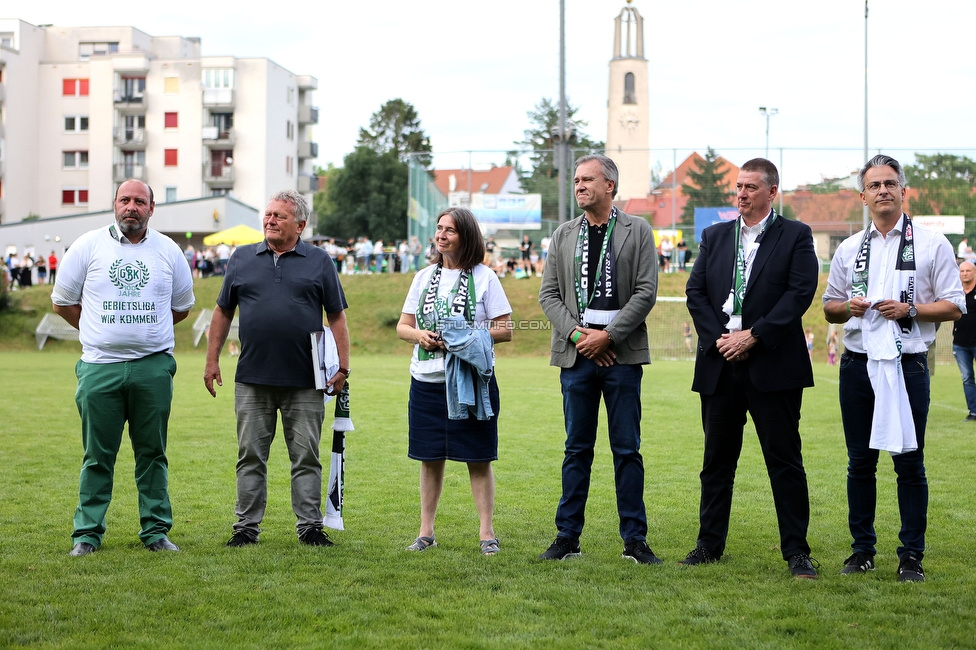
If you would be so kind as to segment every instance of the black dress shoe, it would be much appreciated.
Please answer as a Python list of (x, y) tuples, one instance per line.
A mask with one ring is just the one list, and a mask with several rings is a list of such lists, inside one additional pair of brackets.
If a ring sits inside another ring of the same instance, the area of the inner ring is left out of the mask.
[(80, 542), (75, 545), (69, 553), (69, 556), (76, 557), (85, 556), (95, 552), (97, 550), (95, 546), (86, 542)]
[(164, 537), (151, 544), (146, 547), (149, 551), (180, 551), (179, 547), (174, 544)]

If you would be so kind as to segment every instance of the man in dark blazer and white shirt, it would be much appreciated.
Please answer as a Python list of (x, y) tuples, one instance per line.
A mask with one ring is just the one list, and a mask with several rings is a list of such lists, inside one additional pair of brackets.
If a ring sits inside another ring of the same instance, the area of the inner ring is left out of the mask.
[(612, 205), (617, 190), (618, 172), (613, 160), (601, 155), (589, 155), (577, 159), (574, 186), (577, 201), (584, 214), (560, 226), (552, 235), (539, 296), (540, 303), (552, 326), (551, 365), (560, 367), (566, 434), (565, 453), (562, 468), (562, 494), (556, 513), (557, 538), (540, 559), (557, 560), (580, 555), (579, 538), (583, 528), (601, 397), (606, 405), (610, 443), (613, 457), (620, 534), (624, 542), (623, 556), (643, 565), (661, 563), (646, 543), (647, 523), (643, 498), (644, 472), (640, 451), (641, 389), (642, 365), (650, 362), (645, 319), (657, 300), (657, 259), (653, 232), (647, 220), (625, 214)]
[(729, 525), (734, 480), (747, 411), (754, 422), (769, 475), (780, 531), (780, 549), (794, 577), (815, 579), (817, 574), (806, 538), (809, 520), (809, 501), (806, 477), (802, 462), (799, 423), (803, 388), (813, 386), (813, 375), (801, 320), (812, 301), (818, 287), (818, 263), (809, 226), (780, 216), (771, 208), (778, 191), (779, 175), (775, 165), (759, 157), (742, 165), (736, 184), (738, 219), (706, 228), (702, 233), (700, 250), (686, 287), (687, 302), (699, 339), (692, 389), (700, 394), (704, 435), (704, 457), (701, 478), (700, 528), (696, 545), (682, 563), (688, 566), (719, 561), (724, 552)]

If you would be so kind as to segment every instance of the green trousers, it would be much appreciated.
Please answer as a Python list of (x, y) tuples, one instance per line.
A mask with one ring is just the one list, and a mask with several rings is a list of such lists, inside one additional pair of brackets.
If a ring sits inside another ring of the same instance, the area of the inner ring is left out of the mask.
[(81, 419), (84, 455), (80, 476), (79, 502), (74, 517), (73, 543), (87, 542), (99, 548), (106, 529), (106, 513), (112, 497), (115, 463), (121, 444), (124, 425), (127, 421), (135, 462), (135, 480), (139, 495), (140, 539), (146, 546), (164, 537), (172, 527), (172, 514), (168, 491), (168, 464), (166, 456), (167, 431), (177, 362), (166, 353), (157, 353), (138, 360), (105, 364), (93, 364), (79, 361), (75, 368), (78, 384), (75, 398)]

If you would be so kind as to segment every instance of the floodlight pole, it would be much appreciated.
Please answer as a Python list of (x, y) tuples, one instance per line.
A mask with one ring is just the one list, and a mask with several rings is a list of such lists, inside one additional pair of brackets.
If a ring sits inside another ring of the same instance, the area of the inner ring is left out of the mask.
[(765, 135), (766, 139), (765, 146), (765, 157), (768, 161), (769, 153), (769, 136), (770, 118), (778, 113), (778, 108), (769, 108), (762, 106), (758, 108), (760, 113), (765, 116), (766, 122), (766, 128)]
[[(863, 154), (865, 163), (867, 162), (869, 153), (868, 152), (868, 0), (865, 0), (864, 25), (864, 150)], [(867, 229), (869, 225), (869, 213), (867, 205), (864, 205), (862, 212), (863, 229)]]
[(568, 145), (566, 134), (566, 125), (567, 115), (565, 85), (565, 0), (560, 0), (560, 34), (559, 57), (559, 111), (558, 138), (554, 138), (554, 160), (558, 168), (558, 222), (562, 223), (568, 220), (567, 211), (567, 157), (566, 153)]

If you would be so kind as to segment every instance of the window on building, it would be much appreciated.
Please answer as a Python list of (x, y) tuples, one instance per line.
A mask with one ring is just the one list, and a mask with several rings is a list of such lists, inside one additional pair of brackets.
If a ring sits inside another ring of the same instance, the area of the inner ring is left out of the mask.
[(135, 173), (137, 166), (145, 166), (145, 151), (139, 150), (134, 151), (122, 151), (123, 164), (125, 168), (125, 177), (130, 178), (140, 175)]
[(177, 202), (177, 187), (165, 187), (165, 202), (168, 203)]
[(286, 136), (288, 140), (294, 140), (294, 124), (290, 120), (286, 122)]
[(220, 138), (223, 139), (229, 137), (230, 130), (233, 128), (233, 113), (219, 113), (215, 112), (210, 114), (210, 121), (211, 125), (217, 128)]
[(286, 156), (286, 174), (291, 174), (291, 164), (292, 160), (290, 156)]
[(164, 78), (164, 94), (179, 94), (179, 77), (171, 76)]
[(103, 56), (108, 54), (117, 53), (119, 50), (119, 42), (79, 42), (79, 58), (82, 60), (87, 60), (92, 56)]
[(88, 192), (87, 188), (62, 188), (62, 205), (88, 205)]
[(231, 188), (211, 188), (210, 196), (214, 197), (227, 196), (231, 194)]
[(234, 70), (231, 68), (207, 68), (202, 70), (202, 87), (205, 89), (230, 89), (234, 88)]
[(9, 48), (13, 48), (14, 36), (13, 32), (5, 32), (0, 34), (0, 46)]
[(88, 165), (89, 151), (63, 151), (63, 169), (87, 169)]
[(85, 78), (83, 79), (63, 79), (63, 96), (73, 96), (77, 95), (82, 96), (89, 96), (89, 79)]
[(178, 112), (164, 112), (164, 128), (178, 128)]
[(169, 167), (174, 167), (178, 165), (178, 149), (164, 149), (164, 166)]
[(143, 98), (145, 89), (146, 81), (146, 77), (122, 77), (120, 80), (120, 94), (123, 101), (132, 102), (141, 102)]
[(64, 117), (64, 131), (69, 133), (76, 132), (88, 132), (88, 116), (68, 115)]
[(635, 83), (635, 77), (633, 73), (629, 72), (625, 74), (624, 83), (624, 93), (623, 104), (636, 104)]

